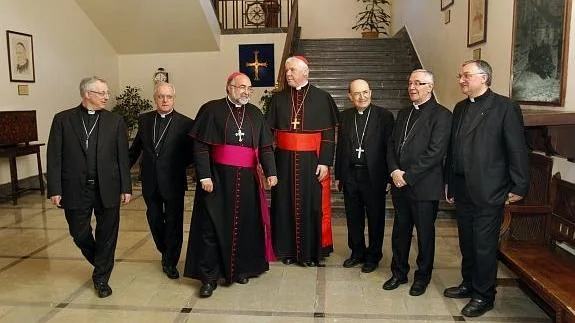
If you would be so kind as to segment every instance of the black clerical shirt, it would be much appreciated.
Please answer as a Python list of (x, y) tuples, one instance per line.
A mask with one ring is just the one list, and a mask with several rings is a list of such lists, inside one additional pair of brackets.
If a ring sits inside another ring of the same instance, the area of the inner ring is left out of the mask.
[[(358, 152), (355, 150), (359, 148), (365, 149), (365, 140), (360, 144), (361, 139), (362, 141), (362, 134), (364, 134), (364, 126), (367, 133), (367, 127), (369, 127), (369, 123), (366, 128), (365, 126), (368, 121), (368, 115), (371, 108), (370, 106), (362, 112), (356, 111), (354, 117), (357, 122), (357, 129), (355, 126), (355, 122), (352, 130), (351, 131), (352, 141), (353, 145), (351, 155), (351, 165), (358, 165), (367, 166), (366, 154), (365, 151), (362, 151), (361, 155), (358, 159)], [(365, 134), (363, 136), (365, 139)]]
[[(97, 151), (98, 131), (98, 127), (100, 111), (92, 111), (95, 113), (89, 113), (88, 109), (82, 107), (82, 114), (81, 114), (83, 122), (82, 127), (85, 131), (84, 136), (84, 140), (88, 142), (88, 146), (86, 151), (87, 155), (87, 179), (93, 180), (97, 179)], [(90, 133), (91, 129), (93, 131)]]
[(460, 175), (464, 175), (463, 139), (469, 128), (473, 120), (478, 117), (487, 98), (491, 95), (492, 91), (489, 88), (486, 92), (472, 100), (469, 97), (466, 101), (466, 105), (463, 106), (462, 119), (459, 123), (458, 128), (455, 134), (456, 138), (454, 143), (453, 168), (454, 173)]
[(170, 121), (173, 116), (173, 110), (168, 113), (163, 115), (159, 113), (156, 114), (155, 119), (156, 120), (155, 125), (155, 133), (153, 137), (153, 142), (155, 150), (156, 155), (158, 154), (165, 140), (167, 133), (167, 128), (171, 122)]

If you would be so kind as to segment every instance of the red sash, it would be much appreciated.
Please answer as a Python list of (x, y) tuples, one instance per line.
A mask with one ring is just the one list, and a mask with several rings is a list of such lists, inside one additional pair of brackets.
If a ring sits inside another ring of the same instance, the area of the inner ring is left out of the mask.
[(265, 255), (268, 262), (276, 260), (275, 255), (272, 248), (271, 229), (269, 209), (265, 195), (263, 184), (257, 172), (258, 156), (258, 149), (256, 148), (245, 147), (230, 145), (214, 145), (212, 148), (212, 158), (215, 163), (225, 165), (240, 167), (253, 168), (254, 174), (257, 181), (260, 201), (261, 215), (264, 228), (265, 240)]
[[(315, 151), (319, 157), (321, 142), (321, 133), (297, 133), (280, 131), (276, 131), (276, 139), (277, 147), (283, 150), (294, 151)], [(333, 246), (331, 219), (331, 182), (329, 170), (327, 176), (320, 182), (322, 186), (322, 216), (321, 220), (322, 228), (322, 237), (321, 246), (324, 248)]]

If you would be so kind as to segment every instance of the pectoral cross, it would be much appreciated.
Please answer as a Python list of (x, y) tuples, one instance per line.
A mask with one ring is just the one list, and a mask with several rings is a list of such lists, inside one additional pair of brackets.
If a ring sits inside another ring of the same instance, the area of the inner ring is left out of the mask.
[(239, 130), (235, 133), (236, 138), (237, 136), (240, 143), (241, 142), (243, 141), (242, 135), (243, 136), (246, 134), (242, 132), (241, 129), (237, 129)]
[(88, 148), (88, 142), (89, 144), (88, 139), (86, 139), (85, 142), (86, 151)]
[(293, 121), (290, 123), (294, 126), (293, 127), (294, 130), (298, 128), (297, 127), (300, 123), (297, 118), (298, 117), (294, 117)]
[(361, 153), (364, 152), (365, 152), (365, 150), (361, 148), (361, 146), (358, 148), (354, 150), (358, 152), (357, 157), (359, 160), (361, 157)]

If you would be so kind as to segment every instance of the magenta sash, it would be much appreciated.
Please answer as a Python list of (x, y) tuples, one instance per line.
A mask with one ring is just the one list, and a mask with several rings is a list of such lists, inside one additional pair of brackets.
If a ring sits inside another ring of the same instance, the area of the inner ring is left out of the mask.
[(212, 159), (215, 163), (224, 165), (249, 168), (253, 168), (255, 178), (258, 184), (258, 188), (260, 201), (261, 215), (264, 229), (265, 239), (265, 254), (267, 262), (276, 260), (276, 259), (272, 246), (271, 231), (270, 216), (263, 184), (257, 171), (258, 159), (258, 148), (245, 147), (230, 145), (213, 145), (211, 152)]

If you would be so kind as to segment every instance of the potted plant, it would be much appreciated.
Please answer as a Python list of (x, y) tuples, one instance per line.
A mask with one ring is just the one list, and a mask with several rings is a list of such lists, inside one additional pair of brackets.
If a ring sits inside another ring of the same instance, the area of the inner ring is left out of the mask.
[(388, 35), (387, 28), (390, 24), (390, 19), (391, 19), (386, 6), (390, 5), (389, 0), (356, 0), (365, 4), (365, 9), (357, 14), (357, 23), (351, 28), (354, 30), (362, 30), (362, 38), (378, 38), (380, 34)]
[(151, 100), (142, 98), (140, 93), (141, 89), (136, 87), (126, 86), (123, 92), (118, 96), (116, 96), (116, 104), (112, 110), (123, 117), (127, 127), (129, 136), (132, 139), (135, 135), (135, 130), (137, 130), (138, 122), (138, 117), (140, 113), (153, 109)]

